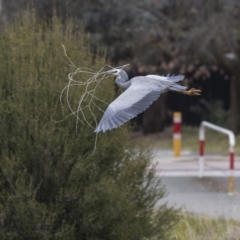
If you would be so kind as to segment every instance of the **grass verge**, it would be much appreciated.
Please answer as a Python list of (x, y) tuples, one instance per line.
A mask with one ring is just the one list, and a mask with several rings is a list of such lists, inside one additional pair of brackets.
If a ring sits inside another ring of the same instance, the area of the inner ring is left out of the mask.
[(187, 214), (182, 214), (181, 219), (175, 228), (172, 234), (172, 238), (170, 239), (177, 240), (188, 240), (186, 239), (197, 240), (239, 240), (240, 238), (240, 223), (232, 220), (228, 220), (221, 218), (213, 218), (198, 216)]

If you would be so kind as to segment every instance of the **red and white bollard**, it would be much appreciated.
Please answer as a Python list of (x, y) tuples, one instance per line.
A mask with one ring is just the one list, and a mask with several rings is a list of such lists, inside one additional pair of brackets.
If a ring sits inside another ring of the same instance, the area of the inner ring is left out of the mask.
[(229, 176), (229, 194), (232, 195), (234, 191), (234, 179), (233, 175), (234, 165), (234, 146), (230, 145), (229, 150), (230, 162), (230, 166), (231, 176)]
[(218, 126), (205, 121), (203, 121), (200, 126), (199, 135), (199, 177), (201, 177), (203, 176), (204, 166), (204, 149), (205, 137), (205, 133), (204, 128), (207, 127), (214, 130), (222, 133), (228, 135), (229, 139), (229, 166), (230, 172), (229, 179), (228, 184), (229, 182), (229, 188), (228, 188), (230, 196), (231, 195), (232, 195), (234, 191), (234, 178), (233, 174), (234, 166), (234, 154), (235, 138), (234, 133), (231, 131)]
[(204, 153), (205, 137), (205, 133), (203, 127), (204, 126), (200, 126), (199, 137), (199, 177), (200, 179), (203, 175), (204, 167)]
[(173, 116), (174, 130), (173, 139), (173, 143), (174, 157), (179, 157), (181, 154), (181, 121), (182, 119), (181, 112), (174, 112)]

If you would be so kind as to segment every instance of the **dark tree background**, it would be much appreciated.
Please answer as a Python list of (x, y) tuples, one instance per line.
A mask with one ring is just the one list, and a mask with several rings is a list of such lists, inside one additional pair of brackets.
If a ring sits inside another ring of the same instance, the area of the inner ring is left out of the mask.
[[(184, 116), (184, 122), (190, 124), (198, 124), (203, 119), (211, 120), (217, 118), (211, 110), (216, 104), (221, 112), (226, 115), (229, 109), (228, 119), (222, 124), (229, 124), (236, 133), (240, 131), (240, 110), (238, 88), (239, 90), (239, 53), (240, 33), (238, 27), (240, 12), (240, 3), (236, 0), (184, 0), (180, 1), (174, 0), (123, 0), (119, 1), (113, 0), (93, 0), (89, 1), (77, 0), (55, 0), (54, 3), (57, 9), (57, 13), (64, 19), (68, 16), (74, 17), (78, 23), (83, 24), (86, 32), (90, 33), (92, 37), (92, 51), (98, 46), (107, 47), (108, 57), (115, 66), (127, 62), (131, 63), (131, 69), (126, 69), (138, 76), (144, 73), (169, 74), (186, 74), (184, 84), (190, 87), (195, 86), (207, 91), (208, 97), (204, 92), (202, 97), (196, 99), (190, 98), (194, 105), (187, 101), (184, 96), (178, 97), (174, 94), (169, 94), (156, 104), (150, 107), (144, 115), (143, 126), (145, 132), (153, 132), (161, 130), (171, 117), (171, 112), (180, 108), (176, 105), (180, 103), (186, 107), (182, 109)], [(40, 16), (51, 17), (53, 1), (43, 0), (3, 0), (2, 7), (1, 21), (11, 20), (17, 13), (18, 9), (23, 7), (30, 3), (34, 4)], [(155, 117), (160, 126), (149, 125)], [(221, 91), (223, 84), (225, 91)], [(174, 103), (177, 97), (179, 102)], [(219, 96), (217, 92), (223, 92)], [(215, 122), (221, 122), (218, 118)]]

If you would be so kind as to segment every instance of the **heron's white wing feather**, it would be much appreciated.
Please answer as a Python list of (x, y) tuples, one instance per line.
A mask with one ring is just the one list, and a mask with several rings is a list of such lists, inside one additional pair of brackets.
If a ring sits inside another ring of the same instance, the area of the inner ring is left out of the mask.
[(157, 75), (147, 75), (146, 77), (162, 81), (167, 81), (178, 82), (184, 79), (184, 76), (182, 75), (173, 76), (167, 75), (166, 77)]
[(110, 130), (116, 128), (120, 126), (129, 120), (133, 118), (145, 110), (151, 105), (153, 101), (157, 100), (161, 93), (167, 88), (171, 85), (171, 83), (158, 86), (153, 82), (159, 82), (153, 79), (150, 83), (145, 77), (136, 77), (131, 80), (132, 83), (130, 87), (126, 90), (108, 106), (102, 118), (95, 131), (97, 133), (101, 131), (105, 132), (106, 130)]

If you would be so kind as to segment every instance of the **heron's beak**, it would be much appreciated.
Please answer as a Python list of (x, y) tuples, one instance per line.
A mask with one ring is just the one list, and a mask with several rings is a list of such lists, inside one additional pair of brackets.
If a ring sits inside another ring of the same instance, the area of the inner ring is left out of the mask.
[(101, 75), (104, 74), (108, 75), (116, 73), (116, 70), (114, 69), (113, 69), (100, 73)]
[(131, 64), (126, 64), (121, 66), (117, 67), (122, 69)]
[(114, 68), (110, 70), (100, 73), (101, 75), (104, 74), (108, 75), (115, 74), (116, 74), (122, 69), (129, 65), (130, 64), (125, 64), (127, 65), (120, 66), (116, 68)]

